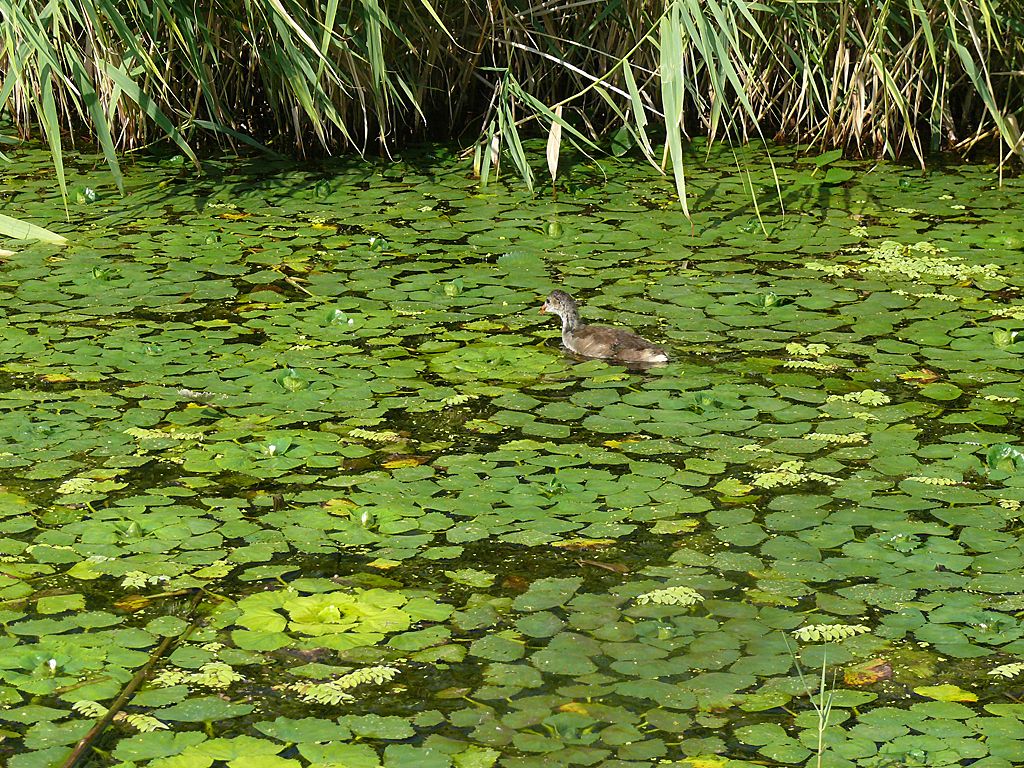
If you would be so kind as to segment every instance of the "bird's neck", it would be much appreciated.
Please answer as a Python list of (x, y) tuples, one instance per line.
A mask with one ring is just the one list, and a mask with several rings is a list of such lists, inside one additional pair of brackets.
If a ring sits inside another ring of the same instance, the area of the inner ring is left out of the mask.
[(574, 332), (580, 323), (578, 312), (569, 308), (561, 315), (562, 323), (562, 335)]

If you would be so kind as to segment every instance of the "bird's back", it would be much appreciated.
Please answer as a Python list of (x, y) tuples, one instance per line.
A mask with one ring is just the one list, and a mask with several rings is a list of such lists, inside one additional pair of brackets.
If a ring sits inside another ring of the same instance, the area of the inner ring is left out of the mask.
[(588, 325), (577, 328), (570, 338), (564, 339), (567, 347), (574, 353), (589, 357), (621, 360), (625, 362), (649, 363), (656, 362), (667, 362), (668, 356), (664, 349), (624, 329)]

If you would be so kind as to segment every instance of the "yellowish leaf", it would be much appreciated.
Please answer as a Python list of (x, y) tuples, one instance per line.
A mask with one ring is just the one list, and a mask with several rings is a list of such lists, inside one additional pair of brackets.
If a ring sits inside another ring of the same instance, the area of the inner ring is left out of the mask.
[(754, 490), (754, 486), (742, 482), (733, 478), (726, 478), (716, 484), (713, 489), (726, 496), (735, 497), (747, 494)]
[(887, 660), (875, 658), (858, 664), (844, 670), (844, 682), (851, 686), (864, 686), (891, 679), (893, 675), (893, 670), (891, 665)]
[(551, 546), (568, 549), (588, 549), (611, 545), (617, 542), (615, 539), (601, 539), (579, 538), (574, 538), (551, 543)]
[[(562, 131), (562, 124), (556, 120), (553, 120), (550, 127), (548, 137), (546, 151), (547, 163), (552, 182), (556, 181), (559, 160)], [(562, 115), (562, 105), (557, 105), (553, 111), (555, 116), (560, 120)]]
[(115, 605), (118, 609), (127, 613), (133, 613), (149, 606), (154, 601), (154, 597), (142, 595), (128, 595), (115, 602)]
[(382, 466), (389, 469), (405, 468), (417, 466), (427, 462), (429, 458), (425, 456), (411, 456), (391, 460), (384, 462)]
[(699, 526), (699, 522), (694, 519), (685, 519), (681, 520), (664, 520), (656, 522), (650, 531), (655, 534), (676, 534), (689, 533), (693, 531)]
[(933, 686), (921, 686), (913, 689), (916, 694), (936, 700), (949, 702), (954, 701), (967, 701), (972, 702), (978, 699), (977, 695), (952, 684), (944, 684)]
[(685, 759), (678, 763), (679, 766), (687, 768), (724, 768), (730, 761), (726, 758), (722, 758), (714, 756), (702, 756)]
[(573, 701), (559, 706), (558, 709), (561, 712), (565, 712), (583, 715), (589, 715), (589, 708), (584, 703)]
[(637, 443), (641, 440), (633, 439), (618, 440), (610, 439), (612, 440), (607, 440), (602, 443), (604, 446), (612, 448), (618, 448), (624, 445), (628, 444)]
[(347, 499), (331, 499), (324, 503), (324, 507), (329, 513), (342, 516), (349, 516), (351, 510), (357, 507), (355, 503)]

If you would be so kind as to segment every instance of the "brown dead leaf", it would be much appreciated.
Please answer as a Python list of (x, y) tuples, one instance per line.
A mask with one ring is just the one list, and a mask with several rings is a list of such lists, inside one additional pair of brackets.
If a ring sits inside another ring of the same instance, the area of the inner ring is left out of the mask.
[(153, 597), (144, 595), (128, 595), (116, 601), (115, 605), (118, 609), (127, 613), (133, 613), (148, 607), (153, 601)]
[(407, 468), (421, 465), (429, 461), (429, 457), (425, 456), (404, 456), (406, 457), (396, 458), (383, 462), (381, 466), (390, 469)]
[(908, 371), (897, 375), (900, 379), (914, 383), (922, 386), (936, 381), (941, 378), (940, 375), (929, 369), (923, 368), (917, 371)]
[(893, 668), (886, 659), (876, 658), (844, 669), (844, 681), (847, 685), (856, 686), (864, 686), (891, 679), (893, 675)]

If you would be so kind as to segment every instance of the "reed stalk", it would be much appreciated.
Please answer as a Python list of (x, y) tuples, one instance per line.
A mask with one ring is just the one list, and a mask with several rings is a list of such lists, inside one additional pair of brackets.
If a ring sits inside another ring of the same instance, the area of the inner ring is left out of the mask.
[(525, 157), (524, 135), (549, 135), (557, 122), (564, 140), (591, 153), (613, 131), (627, 136), (654, 165), (672, 169), (681, 193), (686, 189), (682, 163), (684, 142), (696, 133), (737, 142), (767, 137), (841, 147), (859, 154), (924, 157), (934, 149), (967, 150), (988, 139), (998, 139), (1007, 153), (1021, 153), (1020, 119), (1024, 104), (1024, 13), (1011, 0), (783, 0), (762, 4), (743, 0), (442, 0), (214, 0), (199, 4), (177, 0), (0, 0), (0, 110), (21, 137), (41, 134), (51, 148), (59, 185), (67, 192), (61, 156), (66, 143), (86, 137), (97, 144), (120, 187), (119, 153), (165, 139), (195, 162), (195, 148), (205, 140), (265, 147), (283, 152), (387, 151), (421, 138), (478, 141), (488, 160), (494, 139), (529, 185), (539, 159)]

